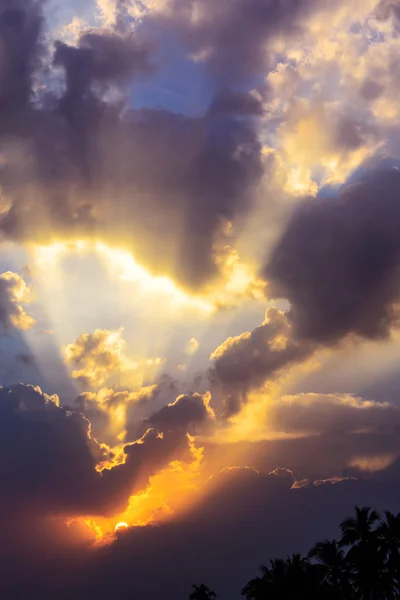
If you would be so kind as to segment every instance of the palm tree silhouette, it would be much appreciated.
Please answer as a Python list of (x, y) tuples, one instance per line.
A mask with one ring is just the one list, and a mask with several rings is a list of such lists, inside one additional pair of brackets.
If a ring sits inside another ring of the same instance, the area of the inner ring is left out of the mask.
[(286, 586), (287, 576), (287, 565), (285, 560), (281, 559), (271, 559), (270, 562), (271, 567), (269, 568), (262, 566), (262, 570), (264, 573), (264, 578), (266, 578), (275, 589), (280, 589), (284, 590)]
[(285, 559), (271, 559), (269, 568), (263, 564), (260, 568), (260, 576), (250, 581), (242, 590), (242, 595), (249, 600), (264, 600), (266, 597), (269, 600), (304, 600), (326, 598), (322, 592), (327, 589), (323, 582), (323, 574), (319, 566), (313, 564), (306, 558), (297, 553)]
[(355, 507), (356, 515), (346, 519), (341, 523), (342, 536), (340, 542), (340, 546), (350, 546), (347, 556), (350, 567), (349, 571), (353, 586), (360, 600), (379, 600), (392, 597), (393, 584), (385, 564), (385, 552), (380, 543), (377, 525), (379, 514), (375, 511), (367, 507)]
[(253, 579), (246, 584), (242, 590), (241, 594), (247, 598), (247, 600), (258, 600), (266, 596), (270, 587), (269, 574), (269, 570), (266, 566), (262, 565), (260, 568), (261, 577), (257, 577)]
[(380, 544), (386, 560), (386, 566), (390, 576), (393, 581), (394, 588), (398, 596), (400, 596), (400, 512), (396, 515), (388, 511), (385, 511), (385, 520), (381, 522), (377, 529), (377, 535), (379, 536)]
[(361, 508), (356, 506), (355, 509), (356, 513), (355, 517), (350, 517), (341, 522), (340, 527), (342, 531), (342, 536), (340, 542), (341, 546), (353, 546), (365, 545), (374, 538), (375, 532), (375, 526), (379, 518), (379, 514), (370, 508), (366, 507)]
[(270, 559), (270, 566), (262, 565), (259, 569), (261, 576), (252, 580), (243, 588), (242, 593), (248, 600), (259, 600), (266, 597), (271, 598), (288, 597), (288, 589), (291, 584), (290, 578), (288, 576), (288, 563), (283, 559)]
[(350, 597), (351, 587), (349, 580), (349, 573), (348, 571), (349, 565), (343, 550), (335, 539), (331, 540), (327, 539), (317, 543), (310, 551), (308, 555), (310, 559), (316, 559), (321, 566), (323, 575), (323, 580), (330, 588), (330, 596), (342, 599)]
[[(400, 513), (396, 515), (385, 511), (385, 519), (380, 520), (377, 512), (367, 507), (355, 507), (355, 514), (342, 522), (340, 526), (342, 534), (340, 541), (326, 539), (315, 544), (306, 558), (297, 553), (285, 559), (278, 558), (270, 560), (269, 566), (261, 565), (258, 576), (247, 583), (241, 593), (249, 600), (400, 600)], [(197, 600), (198, 596), (192, 596)]]
[(216, 593), (203, 584), (200, 584), (200, 586), (193, 584), (192, 586), (193, 590), (189, 596), (189, 600), (212, 600), (218, 597), (217, 596)]

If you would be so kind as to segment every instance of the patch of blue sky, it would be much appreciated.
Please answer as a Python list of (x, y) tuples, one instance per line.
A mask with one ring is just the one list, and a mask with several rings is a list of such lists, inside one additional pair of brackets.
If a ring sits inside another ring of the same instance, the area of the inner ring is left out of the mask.
[(150, 77), (135, 81), (131, 90), (131, 100), (134, 108), (162, 108), (175, 113), (180, 113), (194, 117), (202, 115), (208, 107), (213, 97), (213, 91), (212, 86), (203, 64), (186, 55), (178, 42), (172, 39), (157, 39), (157, 45), (161, 46), (160, 57), (155, 65), (155, 73)]
[[(162, 108), (172, 112), (194, 117), (202, 116), (209, 107), (216, 94), (225, 85), (215, 78), (206, 59), (202, 60), (188, 55), (183, 47), (177, 39), (167, 32), (161, 33), (152, 31), (153, 35), (156, 33), (157, 57), (154, 74), (150, 77), (135, 81), (132, 86), (131, 97), (133, 108)], [(235, 86), (234, 91), (248, 91), (254, 89), (262, 83), (262, 78), (245, 81), (239, 86)]]
[(69, 24), (76, 18), (86, 22), (90, 26), (94, 26), (98, 24), (98, 8), (95, 0), (70, 0), (67, 2), (63, 2), (59, 0), (49, 0), (45, 5), (44, 11), (48, 30), (56, 35), (61, 29)]
[(19, 273), (29, 264), (29, 254), (23, 247), (17, 244), (9, 242), (5, 242), (0, 245), (0, 273), (11, 271)]

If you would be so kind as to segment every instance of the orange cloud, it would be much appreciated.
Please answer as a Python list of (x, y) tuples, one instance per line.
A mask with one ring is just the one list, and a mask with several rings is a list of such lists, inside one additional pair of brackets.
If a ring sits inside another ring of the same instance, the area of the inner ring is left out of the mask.
[(102, 545), (112, 543), (118, 535), (118, 524), (123, 523), (129, 527), (139, 527), (155, 523), (161, 523), (187, 511), (199, 500), (199, 494), (203, 481), (201, 477), (203, 464), (204, 449), (196, 446), (194, 438), (188, 435), (188, 440), (190, 456), (190, 461), (177, 460), (170, 462), (166, 468), (162, 469), (150, 478), (148, 485), (141, 491), (131, 496), (128, 501), (127, 508), (110, 518), (92, 517), (80, 517), (67, 519), (66, 523), (69, 527), (74, 523), (87, 528), (92, 532), (93, 540), (96, 545)]

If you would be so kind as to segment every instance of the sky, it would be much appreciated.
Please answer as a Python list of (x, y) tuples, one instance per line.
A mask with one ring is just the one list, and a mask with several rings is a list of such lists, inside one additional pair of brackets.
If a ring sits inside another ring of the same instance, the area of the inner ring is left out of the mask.
[(0, 501), (0, 597), (10, 598), (146, 598), (185, 599), (193, 584), (205, 583), (223, 600), (239, 600), (242, 587), (269, 558), (308, 550), (313, 541), (338, 536), (337, 524), (358, 505), (400, 511), (400, 378), (398, 374), (400, 301), (400, 148), (399, 114), (400, 2), (391, 0), (0, 0), (0, 478), (3, 483)]

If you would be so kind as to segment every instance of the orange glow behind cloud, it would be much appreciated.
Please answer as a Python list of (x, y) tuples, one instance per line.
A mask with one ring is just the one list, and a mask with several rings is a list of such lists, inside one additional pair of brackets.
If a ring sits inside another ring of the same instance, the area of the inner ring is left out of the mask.
[(191, 508), (202, 497), (199, 493), (203, 481), (202, 474), (204, 449), (196, 446), (194, 438), (188, 435), (191, 456), (192, 460), (189, 464), (178, 460), (173, 461), (164, 469), (160, 471), (150, 479), (146, 489), (130, 497), (125, 511), (110, 518), (91, 516), (67, 518), (66, 526), (78, 525), (83, 538), (87, 537), (91, 538), (94, 545), (105, 545), (113, 542), (117, 533), (126, 528), (140, 527), (155, 523), (164, 522), (177, 514), (182, 514)]

